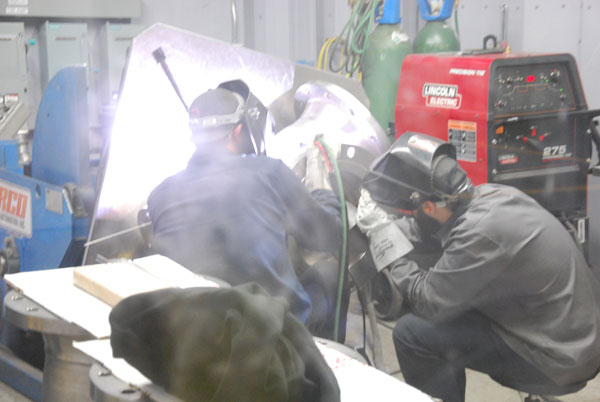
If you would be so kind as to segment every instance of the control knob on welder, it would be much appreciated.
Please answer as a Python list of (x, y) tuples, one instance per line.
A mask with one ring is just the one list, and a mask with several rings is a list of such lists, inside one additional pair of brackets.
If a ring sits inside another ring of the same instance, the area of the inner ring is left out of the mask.
[(560, 71), (561, 70), (555, 69), (550, 72), (549, 77), (550, 81), (554, 84), (558, 83), (561, 74)]

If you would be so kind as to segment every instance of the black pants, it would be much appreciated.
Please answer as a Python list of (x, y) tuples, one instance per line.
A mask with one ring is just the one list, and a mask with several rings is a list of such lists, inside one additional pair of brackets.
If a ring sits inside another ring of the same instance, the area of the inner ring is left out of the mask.
[(400, 318), (394, 329), (393, 338), (397, 356), (405, 381), (409, 384), (436, 398), (440, 398), (445, 402), (463, 402), (465, 395), (465, 368), (469, 368), (489, 375), (495, 380), (504, 385), (524, 391), (543, 394), (548, 392), (538, 392), (556, 386), (550, 379), (510, 349), (502, 339), (493, 330), (489, 321), (480, 314), (472, 312), (446, 322), (432, 322), (412, 314), (408, 314)]
[[(305, 271), (299, 279), (306, 292), (308, 293), (312, 303), (312, 312), (306, 325), (312, 335), (328, 339), (334, 340), (335, 314), (338, 293), (339, 273), (339, 263), (335, 260), (324, 260), (316, 263)], [(349, 301), (349, 289), (347, 281), (345, 279), (343, 287), (338, 330), (338, 341), (343, 343), (345, 339), (346, 323), (347, 313)]]

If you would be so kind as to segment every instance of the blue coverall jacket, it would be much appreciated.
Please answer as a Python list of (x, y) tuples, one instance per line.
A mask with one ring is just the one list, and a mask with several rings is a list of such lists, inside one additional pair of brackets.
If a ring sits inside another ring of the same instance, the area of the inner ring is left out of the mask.
[(286, 299), (293, 314), (305, 323), (311, 313), (311, 301), (295, 274), (288, 250), (288, 236), (293, 236), (298, 245), (309, 250), (329, 252), (336, 256), (339, 249), (341, 228), (340, 205), (332, 191), (316, 190), (311, 194), (291, 170), (278, 160), (262, 156), (241, 156), (224, 151), (215, 153), (196, 153), (191, 159), (186, 169), (167, 179), (152, 191), (148, 199), (148, 208), (154, 231), (152, 246), (156, 251), (171, 258), (194, 272), (214, 276), (234, 285), (250, 282), (259, 283), (270, 295)]

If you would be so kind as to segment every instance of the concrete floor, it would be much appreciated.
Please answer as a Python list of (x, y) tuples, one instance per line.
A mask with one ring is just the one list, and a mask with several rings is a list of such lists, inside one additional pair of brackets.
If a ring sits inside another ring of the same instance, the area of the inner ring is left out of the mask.
[[(522, 402), (527, 395), (502, 386), (494, 381), (488, 376), (475, 371), (467, 370), (467, 379), (466, 402)], [(378, 327), (382, 344), (383, 365), (380, 369), (397, 378), (403, 380), (396, 357), (392, 339), (392, 329), (395, 323), (379, 321)], [(360, 308), (356, 302), (351, 302), (348, 320), (347, 338), (345, 343), (352, 346), (361, 347), (363, 343), (362, 317), (360, 313)], [(565, 402), (600, 402), (600, 374), (595, 379), (589, 382), (586, 387), (577, 393), (561, 396), (559, 400)], [(371, 343), (369, 322), (367, 318), (367, 343)], [(367, 348), (369, 356), (372, 356), (369, 345)]]
[(0, 381), (0, 402), (31, 402), (30, 398), (27, 398), (4, 383)]
[[(467, 383), (466, 402), (522, 402), (526, 395), (520, 394), (516, 391), (502, 386), (493, 381), (486, 375), (472, 371), (467, 371)], [(381, 369), (386, 372), (401, 380), (402, 378), (396, 358), (391, 336), (394, 322), (379, 322), (378, 327), (381, 339), (383, 360)], [(361, 347), (363, 343), (362, 318), (359, 305), (353, 297), (351, 304), (348, 321), (346, 344), (355, 347)], [(570, 402), (600, 402), (600, 376), (598, 376), (582, 390), (574, 394), (561, 396), (559, 401)], [(32, 401), (0, 381), (0, 402), (30, 402)], [(368, 353), (372, 361), (370, 327), (367, 319), (367, 347)]]

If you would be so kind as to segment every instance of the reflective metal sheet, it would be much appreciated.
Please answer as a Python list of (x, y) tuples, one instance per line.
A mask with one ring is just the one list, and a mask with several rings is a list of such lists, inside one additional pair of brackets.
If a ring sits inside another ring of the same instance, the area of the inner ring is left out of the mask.
[[(287, 93), (292, 93), (307, 80), (317, 78), (334, 81), (366, 103), (366, 97), (359, 82), (308, 67), (296, 65), (290, 61), (267, 55), (248, 49), (157, 23), (134, 39), (125, 73), (120, 97), (115, 114), (108, 153), (104, 166), (94, 219), (90, 233), (90, 240), (96, 240), (136, 226), (139, 209), (144, 208), (149, 192), (163, 180), (184, 168), (195, 148), (191, 142), (186, 111), (161, 67), (153, 58), (152, 52), (160, 47), (164, 51), (167, 63), (180, 89), (183, 99), (189, 105), (197, 95), (227, 80), (243, 79), (263, 104), (269, 105)], [(107, 258), (139, 256), (138, 250), (143, 243), (138, 230), (131, 230), (108, 241), (98, 242), (87, 249), (84, 263), (94, 263), (98, 254)], [(286, 102), (278, 102), (271, 107), (272, 116), (281, 129), (295, 119), (294, 113), (281, 113)]]
[(342, 176), (346, 196), (352, 204), (357, 202), (361, 180), (366, 172), (371, 161), (390, 147), (389, 141), (383, 130), (366, 107), (351, 94), (339, 86), (326, 81), (311, 81), (302, 85), (295, 94), (295, 114), (299, 116), (295, 122), (273, 135), (265, 137), (267, 154), (282, 161), (297, 171), (301, 171), (304, 155), (307, 147), (311, 146), (315, 136), (321, 134), (328, 145), (339, 153), (337, 160)]

